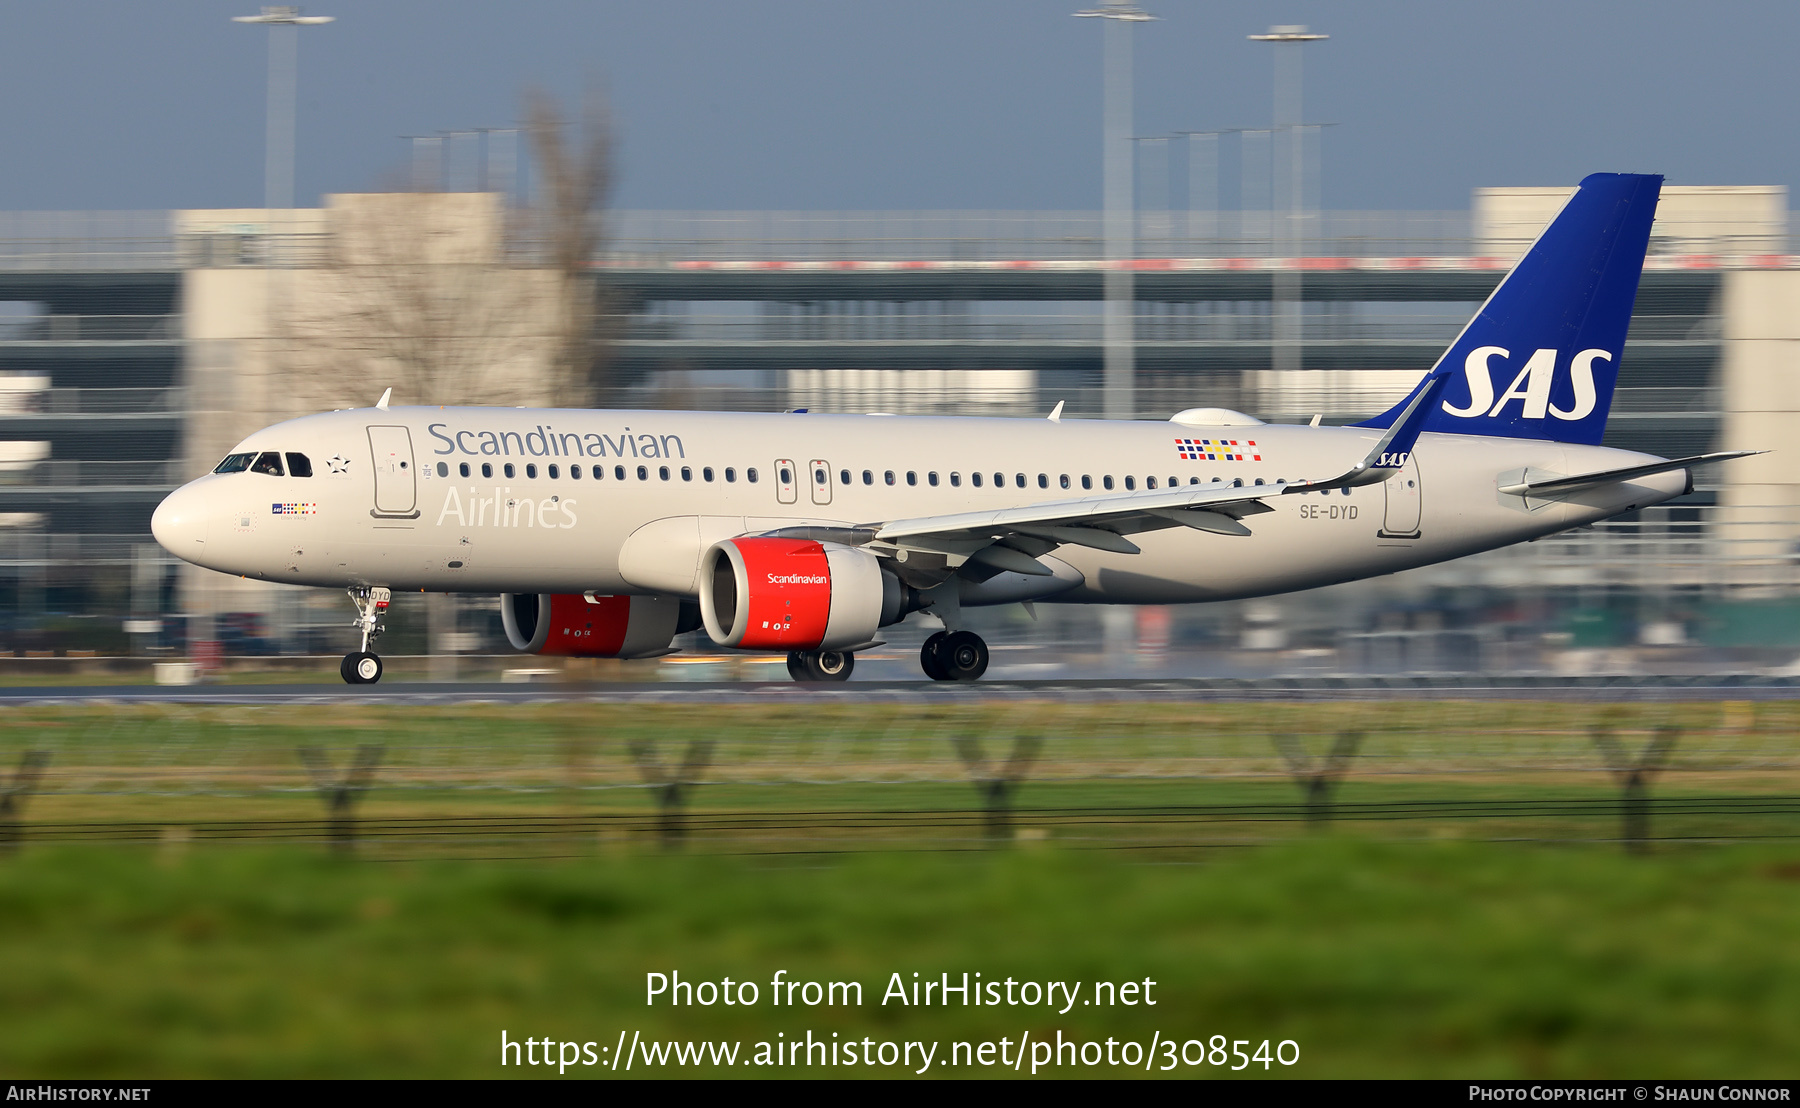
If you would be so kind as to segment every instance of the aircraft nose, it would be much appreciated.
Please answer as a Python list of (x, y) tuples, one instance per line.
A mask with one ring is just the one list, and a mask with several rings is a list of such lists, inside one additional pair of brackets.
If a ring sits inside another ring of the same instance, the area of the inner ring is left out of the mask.
[(151, 522), (152, 533), (158, 543), (170, 553), (193, 562), (203, 552), (208, 533), (205, 497), (191, 483), (169, 494), (154, 511)]

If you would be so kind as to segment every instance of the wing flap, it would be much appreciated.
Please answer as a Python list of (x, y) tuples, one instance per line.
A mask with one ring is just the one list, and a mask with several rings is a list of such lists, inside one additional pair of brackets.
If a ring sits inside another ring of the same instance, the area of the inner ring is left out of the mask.
[(1137, 515), (1153, 515), (1157, 509), (1184, 509), (1219, 505), (1225, 510), (1240, 509), (1254, 515), (1252, 505), (1266, 497), (1303, 487), (1285, 484), (1241, 486), (1214, 484), (1046, 502), (1019, 507), (896, 520), (876, 527), (876, 541), (907, 545), (914, 539), (952, 540), (979, 537), (996, 539), (1012, 532), (1050, 527), (1091, 529), (1105, 522), (1118, 522)]

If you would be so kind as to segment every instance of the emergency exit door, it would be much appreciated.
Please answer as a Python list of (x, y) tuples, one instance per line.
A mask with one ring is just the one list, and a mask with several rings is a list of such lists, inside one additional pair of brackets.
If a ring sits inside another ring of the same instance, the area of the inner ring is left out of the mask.
[(416, 505), (416, 488), (412, 446), (408, 429), (402, 426), (369, 426), (367, 430), (374, 473), (374, 516), (416, 518), (419, 514)]
[(778, 459), (774, 466), (777, 479), (777, 494), (779, 504), (790, 505), (797, 502), (797, 482), (798, 476), (794, 462), (790, 459)]

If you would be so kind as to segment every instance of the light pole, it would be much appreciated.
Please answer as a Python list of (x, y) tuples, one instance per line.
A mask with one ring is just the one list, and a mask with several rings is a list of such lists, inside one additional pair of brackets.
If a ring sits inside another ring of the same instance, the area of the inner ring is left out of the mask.
[(1103, 326), (1104, 358), (1104, 415), (1110, 419), (1129, 419), (1135, 415), (1134, 374), (1134, 282), (1129, 263), (1134, 254), (1132, 162), (1132, 24), (1157, 18), (1124, 0), (1108, 0), (1103, 7), (1079, 11), (1074, 16), (1105, 19), (1103, 138), (1103, 234), (1105, 254)]
[(267, 25), (269, 29), (269, 52), (266, 131), (265, 180), (265, 209), (292, 209), (294, 187), (297, 44), (297, 27), (323, 24), (333, 21), (333, 16), (301, 16), (296, 6), (263, 6), (259, 15), (232, 17), (235, 22)]
[(1304, 210), (1304, 128), (1302, 122), (1302, 56), (1300, 47), (1309, 42), (1326, 40), (1328, 35), (1309, 33), (1304, 25), (1272, 26), (1267, 34), (1247, 36), (1249, 40), (1293, 48), (1277, 50), (1274, 89), (1274, 129), (1288, 138), (1289, 184), (1286, 219), (1280, 219), (1271, 211), (1273, 253), (1288, 263), (1275, 271), (1273, 284), (1271, 365), (1274, 370), (1298, 371), (1303, 365), (1303, 312), (1300, 264)]

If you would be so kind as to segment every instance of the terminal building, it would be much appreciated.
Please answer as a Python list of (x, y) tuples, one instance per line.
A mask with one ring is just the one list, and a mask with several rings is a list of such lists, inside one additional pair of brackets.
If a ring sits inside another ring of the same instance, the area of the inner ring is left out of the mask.
[[(593, 259), (602, 368), (587, 391), (557, 377), (558, 277), (538, 265), (520, 222), (490, 193), (332, 196), (320, 210), (0, 214), (0, 587), (14, 614), (0, 650), (55, 649), (63, 641), (145, 649), (185, 650), (184, 616), (227, 649), (336, 652), (349, 609), (341, 597), (227, 579), (170, 562), (148, 535), (149, 514), (168, 489), (208, 469), (243, 433), (306, 410), (369, 404), (391, 383), (397, 402), (545, 403), (581, 390), (607, 406), (1040, 416), (1061, 401), (1070, 416), (1099, 416), (1103, 403), (1101, 216), (1096, 213), (609, 213), (604, 251)], [(1604, 526), (1311, 599), (1139, 615), (1138, 642), (1204, 640), (1235, 651), (1332, 651), (1331, 666), (1412, 669), (1534, 667), (1543, 642), (1566, 649), (1800, 647), (1792, 619), (1800, 541), (1800, 456), (1783, 442), (1800, 396), (1800, 259), (1789, 253), (1787, 197), (1779, 187), (1665, 188), (1606, 442), (1669, 457), (1718, 449), (1772, 449), (1770, 454), (1698, 472), (1691, 496)], [(1308, 213), (1300, 257), (1272, 257), (1267, 212), (1139, 213), (1131, 406), (1145, 420), (1197, 406), (1233, 407), (1270, 421), (1352, 422), (1384, 409), (1425, 372), (1568, 194), (1568, 189), (1478, 189), (1466, 213)], [(465, 612), (411, 646), (482, 650), (484, 623)], [(1092, 639), (1093, 616), (1074, 612), (1019, 629), (1020, 639)]]

